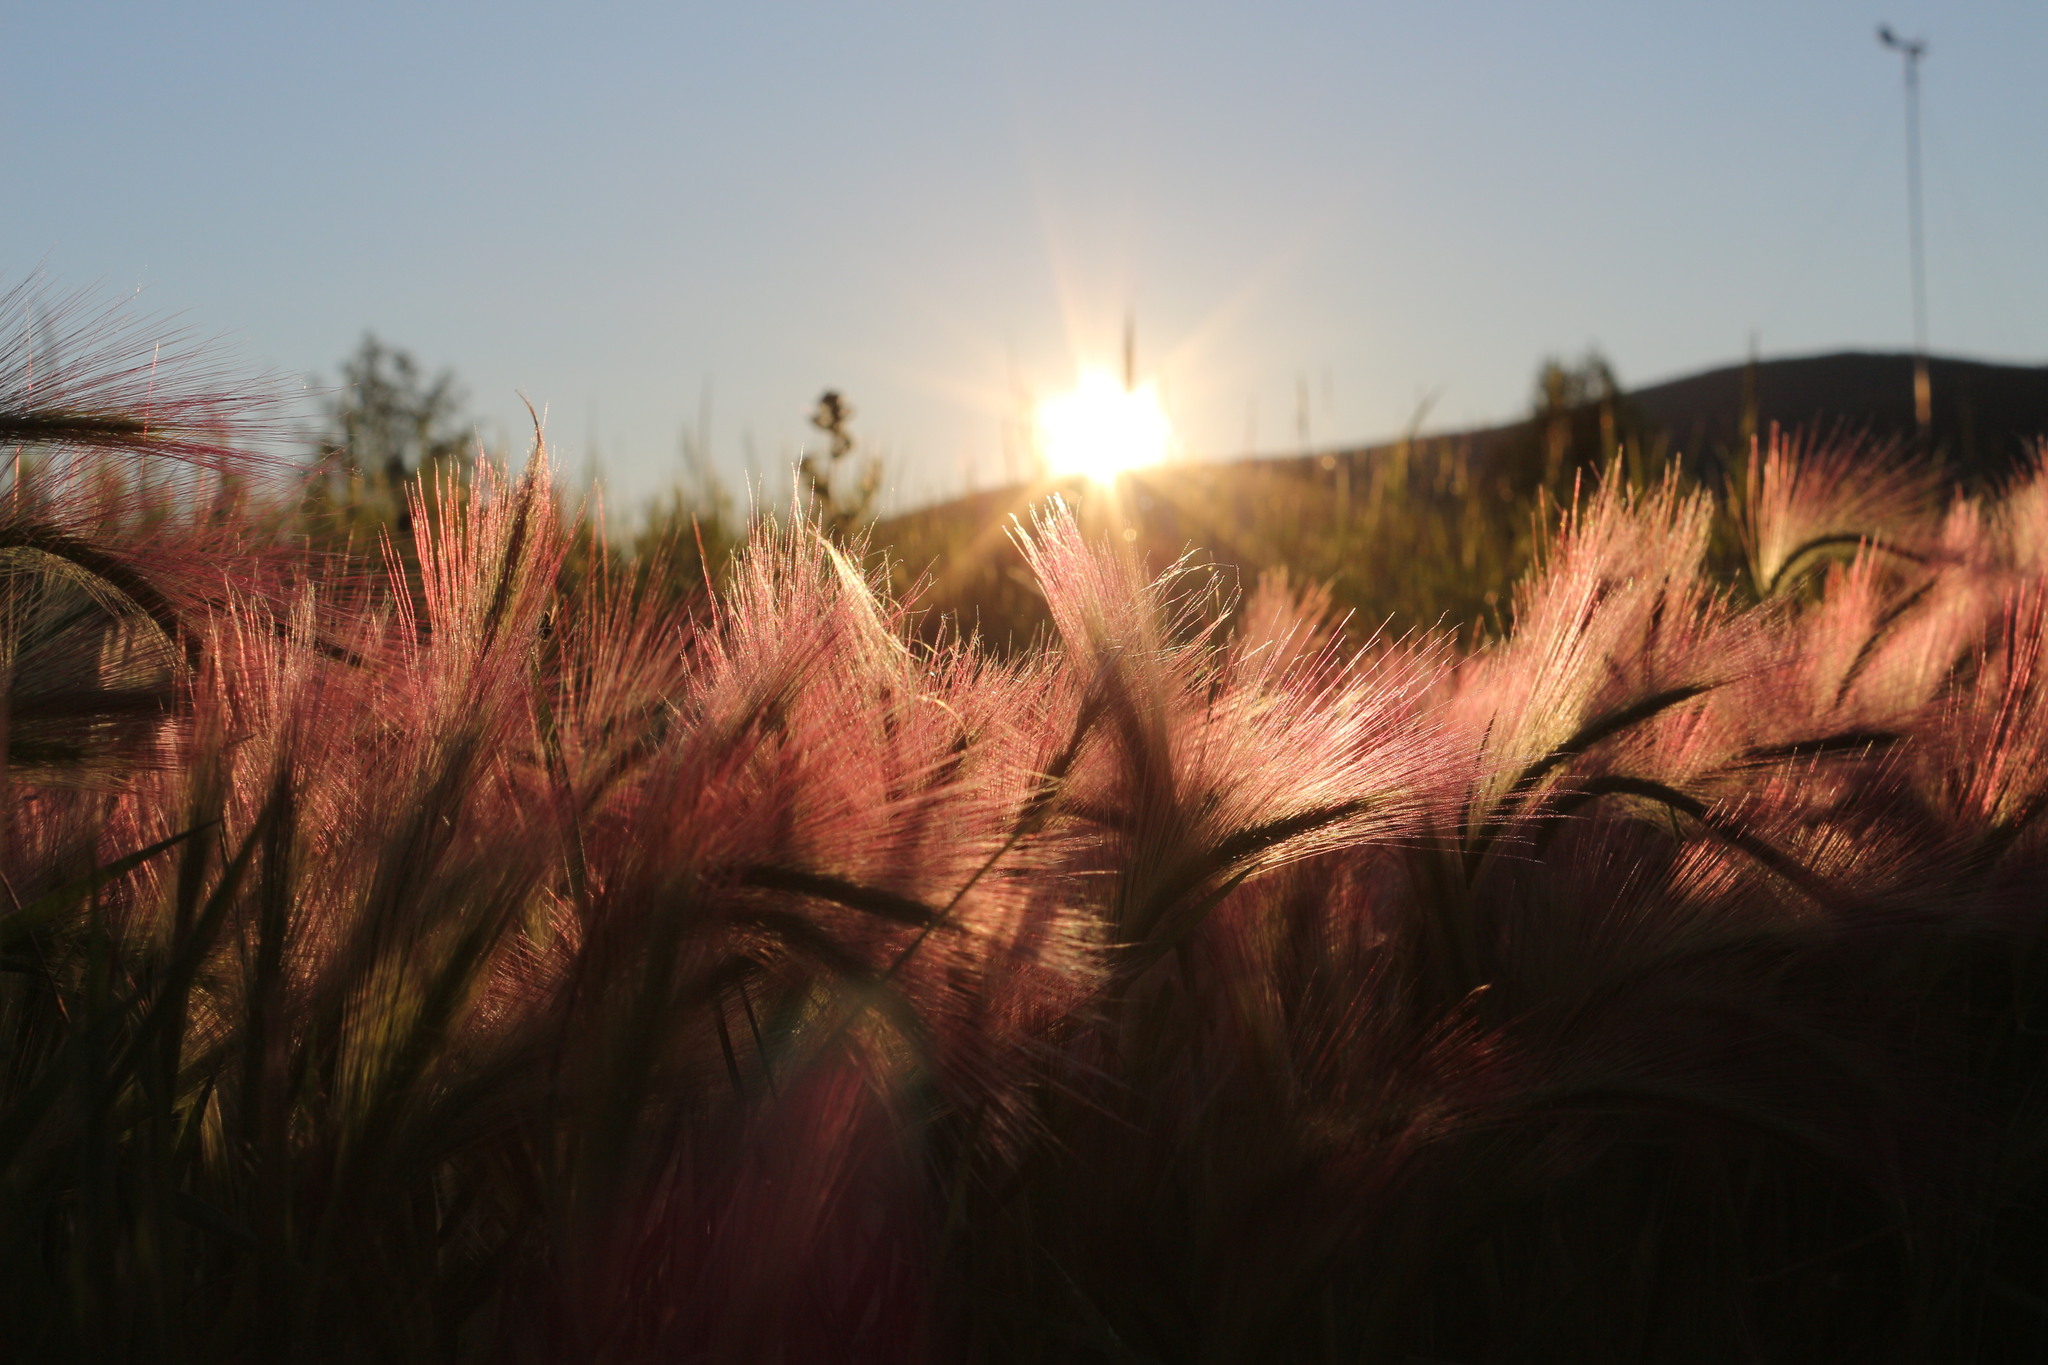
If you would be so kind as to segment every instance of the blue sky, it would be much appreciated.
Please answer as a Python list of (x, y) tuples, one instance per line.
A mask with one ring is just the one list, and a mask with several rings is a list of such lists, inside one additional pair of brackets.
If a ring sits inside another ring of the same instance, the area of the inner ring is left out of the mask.
[(1925, 70), (1930, 319), (1935, 350), (1999, 359), (2048, 361), (2048, 6), (2032, 3), (1409, 4), (901, 4), (21, 3), (0, 9), (0, 270), (125, 295), (294, 382), (329, 377), (366, 328), (462, 376), (487, 438), (517, 436), (522, 391), (548, 408), (550, 437), (573, 473), (596, 459), (618, 503), (675, 479), (682, 431), (701, 426), (726, 477), (784, 480), (818, 390), (842, 387), (904, 502), (1003, 477), (1006, 423), (1116, 350), (1126, 309), (1190, 456), (1296, 449), (1304, 396), (1313, 444), (1368, 440), (1402, 428), (1425, 402), (1434, 429), (1517, 414), (1542, 356), (1600, 346), (1630, 383), (1739, 359), (1754, 336), (1766, 356), (1909, 344), (1899, 62), (1872, 37), (1879, 20), (1932, 40)]

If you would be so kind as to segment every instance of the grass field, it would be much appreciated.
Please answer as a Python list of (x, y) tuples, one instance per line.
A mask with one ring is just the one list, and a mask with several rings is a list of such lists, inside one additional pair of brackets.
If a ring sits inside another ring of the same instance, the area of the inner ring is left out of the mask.
[[(1586, 481), (1562, 511), (1481, 509), (1430, 545), (1395, 501), (1285, 580), (1151, 565), (1101, 512), (1046, 505), (1013, 532), (1049, 633), (982, 642), (899, 596), (889, 572), (803, 525), (758, 527), (715, 589), (696, 594), (592, 550), (591, 528), (561, 511), (545, 460), (443, 480), (382, 540), (316, 527), (294, 477), (248, 454), (234, 395), (116, 356), (28, 387), (8, 364), (0, 433), (21, 455), (1, 500), (0, 1353), (13, 1360), (1014, 1361), (2009, 1360), (2048, 1351), (2048, 978), (2041, 885), (2048, 874), (2048, 463), (1967, 499), (1868, 448), (1769, 439), (1720, 496), (1649, 474)], [(1414, 604), (1395, 635), (1344, 621), (1323, 584), (1415, 572)], [(1525, 559), (1530, 567), (1471, 630), (1456, 609)], [(1512, 516), (1529, 543), (1470, 542)]]

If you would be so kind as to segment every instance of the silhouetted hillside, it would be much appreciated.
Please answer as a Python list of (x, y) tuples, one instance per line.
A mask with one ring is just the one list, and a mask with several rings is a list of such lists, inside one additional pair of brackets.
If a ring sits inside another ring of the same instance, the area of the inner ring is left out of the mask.
[[(2005, 473), (2048, 433), (2048, 366), (2022, 366), (1939, 357), (1929, 359), (1934, 412), (1931, 439), (1923, 443), (1914, 426), (1911, 355), (1846, 352), (1732, 365), (1628, 391), (1618, 401), (1663, 450), (1711, 468), (1737, 443), (1749, 422), (1760, 433), (1772, 427), (1863, 434), (1937, 452), (1962, 477), (1996, 477)], [(1429, 444), (1461, 443), (1481, 468), (1497, 464), (1532, 439), (1532, 421), (1527, 420), (1430, 437)], [(1398, 450), (1398, 441), (1331, 453), (1356, 465)], [(1324, 457), (1284, 457), (1283, 463), (1318, 464)], [(1597, 413), (1579, 413), (1582, 426), (1596, 426)]]
[[(1916, 441), (1911, 392), (1912, 358), (1908, 355), (1851, 352), (1726, 367), (1632, 391), (1628, 397), (1663, 431), (1676, 451), (1707, 457), (1735, 442), (1752, 382), (1757, 428), (1841, 425), (1880, 436)], [(2048, 432), (2048, 366), (2021, 366), (1936, 357), (1930, 360), (1933, 428), (1931, 445), (1965, 472), (1996, 475), (2024, 456), (2031, 442)]]
[(1673, 453), (1712, 484), (1727, 453), (1751, 430), (1866, 435), (1936, 455), (1963, 481), (1995, 481), (2048, 433), (2048, 369), (1948, 359), (1931, 361), (1935, 428), (1925, 443), (1913, 429), (1910, 356), (1847, 353), (1732, 366), (1588, 401), (1576, 401), (1503, 425), (1307, 455), (1180, 464), (1132, 473), (1113, 491), (1070, 480), (986, 491), (891, 518), (877, 527), (873, 544), (890, 552), (901, 590), (921, 582), (931, 621), (950, 617), (1001, 641), (1021, 642), (1046, 625), (1041, 600), (1003, 531), (1056, 490), (1079, 507), (1090, 534), (1119, 535), (1157, 569), (1188, 554), (1229, 567), (1247, 588), (1268, 569), (1329, 586), (1337, 603), (1370, 624), (1491, 628), (1540, 537), (1541, 508), (1570, 498), (1575, 481), (1617, 459), (1628, 476), (1651, 479)]

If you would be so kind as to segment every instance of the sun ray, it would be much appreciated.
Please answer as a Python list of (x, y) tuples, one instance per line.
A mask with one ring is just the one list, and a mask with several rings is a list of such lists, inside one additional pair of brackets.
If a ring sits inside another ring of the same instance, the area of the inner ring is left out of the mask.
[(1038, 412), (1039, 440), (1048, 473), (1054, 477), (1083, 475), (1099, 483), (1109, 483), (1124, 472), (1160, 464), (1167, 458), (1172, 428), (1160, 402), (1157, 385), (1149, 380), (1126, 387), (1104, 370), (1084, 369), (1074, 390), (1041, 402)]

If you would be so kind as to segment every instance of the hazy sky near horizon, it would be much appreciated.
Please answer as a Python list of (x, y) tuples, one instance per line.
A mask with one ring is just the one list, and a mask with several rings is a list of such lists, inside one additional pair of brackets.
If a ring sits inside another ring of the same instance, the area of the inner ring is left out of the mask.
[(1004, 478), (1007, 427), (1087, 363), (1113, 363), (1126, 310), (1136, 315), (1140, 369), (1158, 376), (1184, 450), (1194, 457), (1298, 449), (1303, 412), (1316, 446), (1385, 437), (1426, 409), (1436, 430), (1517, 415), (1542, 357), (1600, 347), (1630, 384), (1739, 359), (1754, 339), (1765, 356), (1910, 344), (1900, 60), (1875, 42), (1876, 22), (1923, 34), (1930, 333), (1936, 351), (2040, 363), (2048, 354), (2048, 5), (1882, 0), (1713, 3), (1167, 4), (859, 4), (113, 3), (15, 4), (0, 9), (0, 269), (10, 281), (41, 269), (55, 291), (93, 282), (298, 383), (328, 379), (367, 329), (461, 376), (487, 439), (517, 437), (521, 391), (548, 410), (550, 439), (573, 474), (596, 455), (617, 504), (677, 478), (681, 432), (701, 429), (728, 480), (754, 472), (783, 487), (820, 388), (845, 390), (902, 503)]

